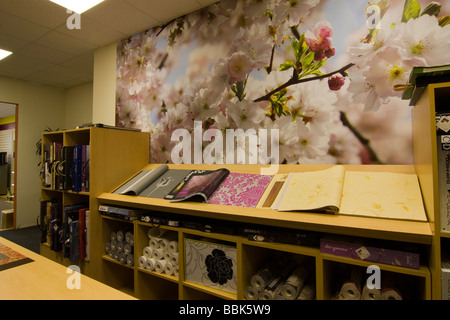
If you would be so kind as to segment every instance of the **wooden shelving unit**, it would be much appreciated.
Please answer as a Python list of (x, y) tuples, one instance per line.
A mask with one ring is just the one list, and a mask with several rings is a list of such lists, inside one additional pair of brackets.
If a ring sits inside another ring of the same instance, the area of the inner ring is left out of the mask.
[[(245, 299), (244, 292), (250, 281), (252, 275), (277, 253), (283, 252), (299, 260), (307, 260), (314, 268), (316, 291), (316, 299), (321, 300), (332, 299), (336, 293), (337, 287), (335, 270), (342, 266), (349, 266), (366, 269), (372, 263), (320, 253), (320, 248), (297, 245), (252, 241), (243, 236), (212, 233), (179, 227), (159, 226), (177, 234), (179, 244), (179, 277), (167, 276), (139, 268), (138, 259), (148, 241), (146, 234), (153, 225), (139, 221), (134, 221), (135, 260), (133, 269), (116, 263), (115, 274), (108, 274), (107, 284), (120, 289), (120, 287), (133, 288), (135, 296), (140, 299), (221, 299), (238, 300)], [(213, 219), (304, 230), (335, 234), (341, 234), (411, 243), (430, 248), (433, 242), (433, 235), (429, 222), (419, 222), (308, 213), (298, 213), (280, 212), (270, 209), (235, 207), (189, 202), (171, 203), (167, 200), (114, 194), (105, 191), (98, 198), (100, 204), (162, 212), (174, 213), (186, 217), (205, 217)], [(237, 292), (234, 294), (187, 281), (185, 277), (185, 259), (183, 249), (185, 239), (197, 239), (206, 238), (215, 241), (226, 241), (236, 247), (237, 255)], [(407, 280), (413, 286), (413, 299), (432, 299), (431, 273), (427, 261), (422, 265), (419, 270), (381, 264), (377, 264), (383, 273), (392, 273)], [(346, 166), (347, 170), (414, 172), (414, 166)], [(220, 167), (226, 167), (232, 172), (260, 173), (261, 166), (253, 165), (201, 165), (201, 169), (216, 169)], [(279, 167), (279, 172), (322, 170), (330, 166), (315, 165), (308, 166), (283, 165)], [(169, 168), (188, 169), (199, 168), (199, 165), (169, 165)], [(153, 163), (141, 169), (147, 170), (159, 166)], [(110, 217), (102, 217), (105, 223), (112, 225)], [(116, 223), (127, 224), (131, 223), (114, 219)], [(128, 279), (127, 285), (118, 281)], [(114, 228), (104, 229), (107, 234)], [(104, 259), (103, 265), (112, 263)]]
[(430, 257), (429, 266), (432, 276), (432, 298), (438, 300), (442, 299), (441, 286), (441, 250), (449, 251), (450, 245), (448, 241), (449, 233), (441, 231), (441, 225), (440, 221), (441, 217), (439, 187), (439, 179), (445, 179), (445, 177), (439, 175), (438, 166), (438, 161), (436, 119), (436, 110), (450, 110), (450, 83), (429, 84), (412, 110), (413, 141), (414, 145), (414, 160), (415, 168), (420, 180), (424, 202), (427, 210), (432, 234), (432, 242), (430, 248)]
[[(333, 299), (339, 285), (336, 270), (349, 267), (365, 269), (373, 263), (320, 253), (319, 248), (296, 245), (251, 241), (242, 236), (205, 232), (179, 227), (159, 226), (176, 234), (179, 244), (179, 273), (174, 277), (139, 268), (138, 259), (148, 240), (145, 233), (154, 225), (139, 221), (128, 222), (100, 215), (98, 208), (100, 204), (176, 214), (188, 217), (202, 217), (222, 221), (244, 223), (325, 233), (402, 242), (419, 246), (426, 249), (422, 266), (417, 270), (382, 264), (377, 264), (383, 274), (405, 279), (411, 286), (411, 299), (441, 299), (441, 254), (450, 248), (450, 233), (441, 231), (440, 222), (439, 175), (437, 165), (436, 132), (435, 118), (436, 106), (450, 101), (450, 83), (429, 85), (412, 111), (414, 165), (347, 165), (345, 170), (376, 171), (386, 171), (408, 173), (417, 173), (429, 222), (407, 221), (310, 213), (279, 212), (269, 209), (235, 207), (191, 202), (171, 203), (167, 200), (112, 194), (113, 190), (141, 170), (153, 169), (159, 164), (149, 164), (148, 134), (122, 130), (90, 128), (43, 134), (43, 143), (59, 141), (66, 145), (85, 143), (90, 144), (91, 156), (90, 191), (79, 193), (41, 188), (41, 200), (58, 198), (66, 205), (85, 201), (89, 202), (91, 220), (90, 231), (91, 244), (90, 251), (91, 261), (79, 263), (83, 273), (141, 299), (212, 299), (235, 300), (245, 299), (244, 292), (250, 281), (251, 276), (273, 255), (281, 252), (290, 255), (295, 260), (307, 260), (313, 267), (317, 300)], [(202, 238), (230, 243), (236, 248), (237, 262), (237, 293), (230, 293), (187, 281), (185, 275), (184, 242), (189, 239)], [(134, 232), (134, 266), (127, 266), (112, 259), (105, 253), (105, 244), (111, 232), (124, 227)], [(214, 170), (225, 166), (232, 172), (259, 173), (264, 166), (254, 165), (169, 165), (169, 168)], [(277, 173), (322, 170), (330, 165), (280, 165)], [(51, 250), (44, 243), (41, 247), (41, 253), (65, 265), (74, 264)]]
[(52, 251), (47, 243), (42, 243), (40, 247), (40, 254), (64, 265), (79, 265), (82, 273), (98, 280), (101, 278), (101, 256), (97, 254), (102, 249), (97, 238), (101, 233), (101, 225), (102, 221), (98, 212), (98, 202), (97, 197), (106, 190), (109, 190), (120, 183), (125, 175), (131, 175), (149, 162), (149, 134), (144, 132), (96, 127), (89, 127), (78, 129), (54, 132), (47, 132), (42, 134), (42, 150), (44, 150), (44, 143), (60, 142), (63, 146), (73, 146), (79, 144), (90, 145), (90, 167), (89, 192), (78, 192), (58, 190), (41, 187), (41, 200), (59, 199), (63, 206), (81, 203), (88, 203), (90, 212), (89, 239), (90, 261), (71, 261), (63, 256), (62, 252)]

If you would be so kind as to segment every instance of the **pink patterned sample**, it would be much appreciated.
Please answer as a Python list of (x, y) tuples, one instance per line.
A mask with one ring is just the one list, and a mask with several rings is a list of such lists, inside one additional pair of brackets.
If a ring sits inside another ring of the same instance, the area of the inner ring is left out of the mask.
[(266, 188), (271, 180), (272, 176), (266, 176), (257, 174), (237, 173), (229, 173), (229, 174), (207, 202), (213, 204), (229, 205), (247, 207), (256, 207)]

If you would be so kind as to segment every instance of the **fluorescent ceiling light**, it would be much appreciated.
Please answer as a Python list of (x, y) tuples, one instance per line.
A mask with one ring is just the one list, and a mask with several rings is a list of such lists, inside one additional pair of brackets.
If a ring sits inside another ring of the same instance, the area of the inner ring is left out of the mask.
[(12, 52), (0, 49), (0, 60), (1, 60), (12, 54)]
[(79, 14), (80, 14), (86, 11), (104, 1), (105, 0), (49, 0), (70, 10)]

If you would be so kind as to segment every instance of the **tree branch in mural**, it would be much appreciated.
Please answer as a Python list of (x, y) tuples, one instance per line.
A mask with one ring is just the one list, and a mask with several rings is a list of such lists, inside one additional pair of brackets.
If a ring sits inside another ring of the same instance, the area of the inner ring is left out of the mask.
[(254, 100), (254, 102), (269, 101), (270, 101), (273, 95), (286, 88), (290, 86), (311, 81), (313, 81), (328, 78), (336, 74), (340, 74), (345, 77), (346, 76), (348, 76), (345, 71), (355, 65), (354, 63), (350, 63), (345, 66), (341, 68), (340, 69), (329, 73), (307, 78), (299, 78), (298, 75), (296, 77), (295, 75), (289, 80), (285, 83), (278, 87), (279, 88), (274, 89), (265, 95)]
[(370, 160), (372, 163), (379, 164), (383, 164), (383, 163), (379, 158), (376, 153), (372, 148), (370, 144), (370, 140), (365, 137), (352, 125), (348, 119), (346, 114), (345, 113), (341, 111), (340, 114), (340, 118), (344, 126), (345, 126), (350, 129), (350, 130), (366, 149), (369, 155)]

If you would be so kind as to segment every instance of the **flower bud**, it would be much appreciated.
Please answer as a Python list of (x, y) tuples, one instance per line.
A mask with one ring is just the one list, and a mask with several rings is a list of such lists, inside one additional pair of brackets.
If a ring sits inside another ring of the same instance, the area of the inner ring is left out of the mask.
[(328, 83), (330, 90), (337, 91), (345, 84), (345, 78), (341, 75), (339, 73), (328, 78)]

